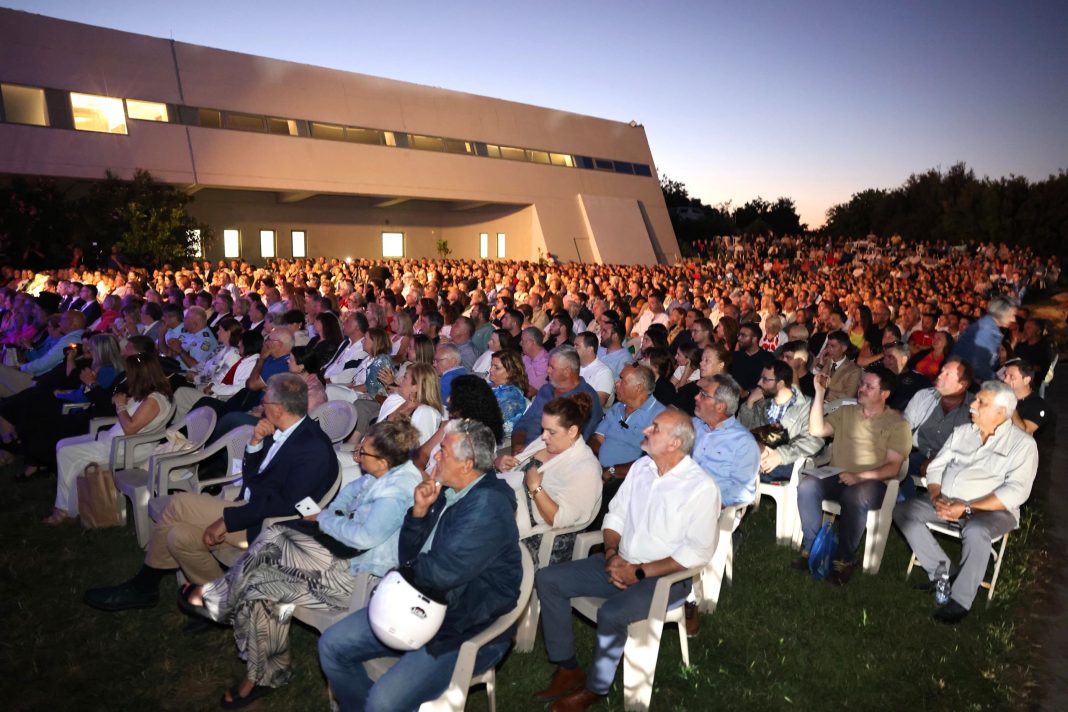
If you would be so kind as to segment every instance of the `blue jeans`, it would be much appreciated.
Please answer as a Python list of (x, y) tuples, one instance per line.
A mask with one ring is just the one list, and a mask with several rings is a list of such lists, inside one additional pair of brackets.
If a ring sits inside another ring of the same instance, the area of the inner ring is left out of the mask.
[[(586, 687), (593, 692), (604, 696), (608, 693), (623, 654), (629, 623), (647, 618), (656, 582), (656, 578), (648, 578), (625, 589), (618, 589), (608, 580), (603, 553), (588, 558), (555, 565), (539, 570), (534, 578), (542, 609), (541, 620), (549, 661), (559, 663), (574, 656), (574, 650), (570, 598), (588, 596), (607, 599), (598, 611), (595, 657), (587, 677)], [(690, 587), (690, 580), (673, 584), (669, 597), (669, 608), (683, 604)]]
[(881, 508), (886, 489), (885, 482), (868, 480), (849, 486), (840, 483), (837, 477), (820, 478), (809, 476), (803, 478), (798, 489), (798, 507), (803, 533), (802, 551), (810, 551), (823, 521), (822, 501), (826, 499), (840, 502), (841, 514), (838, 519), (838, 548), (834, 559), (847, 562), (853, 562), (865, 531), (868, 511)]
[[(320, 662), (342, 711), (397, 712), (417, 709), (424, 702), (436, 699), (448, 688), (459, 653), (458, 648), (434, 657), (424, 648), (402, 654), (382, 644), (374, 634), (370, 626), (367, 609), (361, 609), (328, 628), (319, 640)], [(498, 663), (511, 645), (511, 631), (504, 635), (481, 648), (476, 657), (475, 671), (478, 675)], [(376, 683), (370, 679), (362, 662), (383, 657), (400, 658)]]

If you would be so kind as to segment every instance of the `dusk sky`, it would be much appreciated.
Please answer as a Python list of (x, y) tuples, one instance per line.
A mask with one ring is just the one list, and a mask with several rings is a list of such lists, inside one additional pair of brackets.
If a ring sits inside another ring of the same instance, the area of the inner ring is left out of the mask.
[(981, 176), (1021, 175), (1037, 181), (1068, 167), (1068, 2), (748, 2), (559, 2), (364, 3), (323, 0), (313, 3), (186, 0), (180, 3), (67, 0), (0, 1), (7, 6), (46, 15), (197, 44), (397, 79), (625, 121), (635, 120), (645, 125), (657, 168), (710, 205), (732, 200), (735, 207), (754, 197), (792, 196), (810, 227), (822, 225), (826, 208), (867, 187), (896, 187), (912, 173), (965, 161)]

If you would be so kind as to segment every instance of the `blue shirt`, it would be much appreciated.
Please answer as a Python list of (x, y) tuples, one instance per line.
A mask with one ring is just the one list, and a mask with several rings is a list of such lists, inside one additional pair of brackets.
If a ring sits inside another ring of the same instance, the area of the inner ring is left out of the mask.
[[(513, 434), (520, 431), (526, 434), (525, 442), (529, 444), (541, 435), (541, 419), (545, 405), (557, 396), (551, 383), (546, 383), (538, 391), (530, 406), (513, 427)], [(583, 439), (588, 440), (594, 433), (603, 416), (603, 412), (599, 395), (580, 376), (578, 385), (573, 389), (563, 393), (559, 397), (567, 397), (579, 392), (585, 392), (592, 399), (592, 409), (589, 417), (583, 427), (582, 433)]]
[(408, 508), (412, 506), (415, 489), (423, 477), (409, 460), (377, 478), (370, 475), (365, 475), (348, 484), (317, 518), (321, 531), (349, 546), (367, 551), (351, 559), (351, 570), (355, 573), (366, 571), (380, 577), (398, 564), (399, 534)]
[(447, 404), (451, 392), (452, 382), (458, 377), (466, 374), (468, 372), (462, 367), (456, 367), (442, 374), (440, 381), (441, 388), (442, 402)]
[(760, 456), (759, 448), (754, 437), (735, 417), (731, 416), (713, 430), (699, 418), (693, 417), (693, 423), (696, 433), (696, 439), (691, 457), (715, 480), (720, 488), (723, 507), (752, 502), (756, 494), (756, 481)]
[(270, 377), (279, 373), (283, 373), (288, 372), (288, 362), (289, 354), (277, 357), (268, 357), (264, 360), (264, 364), (261, 370), (260, 377), (265, 383)]
[(633, 361), (633, 356), (628, 348), (624, 347), (615, 352), (609, 352), (603, 348), (598, 350), (598, 357), (612, 372), (616, 381), (620, 378), (620, 373), (625, 366)]
[[(642, 431), (651, 424), (656, 415), (665, 410), (665, 406), (650, 395), (642, 405), (628, 416), (624, 417), (625, 405), (621, 402), (617, 402), (609, 409), (596, 429), (596, 433), (605, 437), (600, 447), (598, 457), (603, 468), (633, 462), (645, 454), (641, 449)], [(623, 421), (627, 427), (622, 426)]]
[(65, 357), (63, 350), (70, 344), (81, 343), (84, 330), (75, 330), (63, 336), (53, 344), (51, 348), (40, 357), (21, 366), (20, 370), (32, 376), (43, 375), (64, 361)]
[(1003, 336), (1001, 330), (992, 316), (986, 315), (967, 328), (957, 341), (952, 351), (952, 356), (958, 356), (970, 363), (974, 370), (976, 382), (981, 382), (995, 379), (994, 366), (997, 360), (998, 348), (1002, 342)]

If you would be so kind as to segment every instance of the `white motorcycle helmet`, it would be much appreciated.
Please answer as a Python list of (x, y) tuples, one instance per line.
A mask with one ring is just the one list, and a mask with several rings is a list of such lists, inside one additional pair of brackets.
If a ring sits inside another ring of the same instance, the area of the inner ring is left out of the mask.
[(421, 592), (399, 570), (391, 570), (379, 583), (372, 595), (368, 609), (370, 625), (378, 640), (390, 648), (401, 651), (409, 651), (419, 649), (433, 638), (441, 627), (447, 608), (444, 602), (435, 599)]

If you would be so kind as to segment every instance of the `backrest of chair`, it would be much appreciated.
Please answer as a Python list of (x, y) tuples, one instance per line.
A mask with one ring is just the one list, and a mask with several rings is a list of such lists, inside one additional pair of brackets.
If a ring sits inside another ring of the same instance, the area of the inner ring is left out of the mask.
[(357, 412), (354, 404), (341, 400), (332, 400), (323, 404), (310, 414), (311, 418), (320, 424), (321, 428), (335, 444), (340, 442), (351, 433), (357, 422)]
[(203, 447), (214, 430), (217, 420), (217, 413), (209, 407), (201, 407), (189, 412), (177, 427), (185, 427), (187, 439), (197, 448)]
[(251, 425), (244, 425), (233, 429), (224, 435), (219, 439), (226, 443), (228, 461), (227, 466), (229, 469), (233, 460), (243, 460), (245, 449), (252, 437), (255, 427)]

